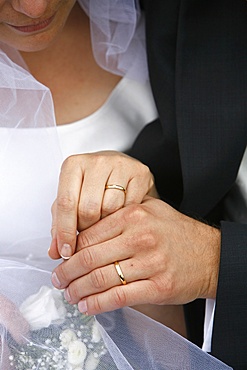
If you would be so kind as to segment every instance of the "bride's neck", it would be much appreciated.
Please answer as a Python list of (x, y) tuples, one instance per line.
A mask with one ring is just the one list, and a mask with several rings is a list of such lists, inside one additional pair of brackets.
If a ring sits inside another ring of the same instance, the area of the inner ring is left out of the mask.
[(72, 10), (62, 31), (56, 38), (50, 46), (43, 50), (35, 52), (20, 52), (23, 58), (34, 77), (44, 83), (49, 82), (51, 71), (56, 71), (62, 63), (65, 69), (67, 64), (73, 61), (74, 66), (77, 62), (78, 56), (83, 55), (84, 61), (88, 59), (87, 55), (90, 53), (91, 46), (89, 22), (88, 18), (84, 12), (80, 7), (78, 3), (76, 3)]
[(91, 114), (101, 107), (106, 100), (113, 89), (120, 80), (119, 76), (114, 75), (100, 68), (95, 61), (92, 50), (89, 21), (87, 16), (76, 2), (72, 11), (62, 32), (50, 47), (45, 50), (32, 53), (21, 53), (30, 71), (36, 79), (48, 87), (51, 91), (53, 98), (57, 123), (58, 124), (70, 123), (81, 119)]

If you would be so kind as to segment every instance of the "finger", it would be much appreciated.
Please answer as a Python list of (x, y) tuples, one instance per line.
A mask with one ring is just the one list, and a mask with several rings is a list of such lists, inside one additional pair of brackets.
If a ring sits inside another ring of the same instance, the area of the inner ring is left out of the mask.
[(152, 177), (149, 170), (147, 166), (143, 166), (141, 171), (129, 181), (128, 186), (128, 190), (126, 193), (125, 203), (124, 206), (126, 206), (130, 204), (137, 204), (142, 203), (142, 202), (147, 194), (153, 189), (154, 185), (153, 175)]
[[(79, 233), (77, 240), (77, 251), (90, 246), (108, 241), (116, 237), (121, 234), (126, 230), (129, 234), (132, 239), (125, 242), (133, 245), (133, 235), (135, 235), (133, 229), (131, 235), (131, 229), (135, 227), (136, 224), (141, 222), (145, 223), (147, 219), (147, 214), (143, 206), (147, 202), (152, 198), (146, 196), (144, 200), (140, 206), (133, 205), (123, 208), (112, 214), (102, 219), (98, 222), (87, 229)], [(139, 236), (141, 235), (139, 232)]]
[(154, 288), (153, 282), (148, 280), (143, 281), (139, 281), (120, 286), (114, 287), (107, 291), (89, 296), (80, 300), (78, 304), (78, 308), (82, 313), (86, 313), (90, 315), (96, 315), (105, 312), (111, 311), (127, 306), (132, 306), (136, 304), (157, 303), (157, 294)]
[(11, 353), (7, 344), (8, 343), (4, 342), (6, 341), (1, 339), (1, 331), (0, 334), (0, 367), (1, 369), (8, 370), (13, 369), (13, 363), (11, 366), (11, 362), (10, 359)]
[[(83, 276), (100, 267), (106, 266), (114, 263), (117, 259), (122, 260), (132, 257), (130, 252), (126, 246), (126, 248), (122, 247), (122, 242), (116, 238), (110, 241), (82, 249), (74, 255), (68, 260), (62, 263), (53, 270), (52, 277), (52, 282), (55, 287), (59, 289), (66, 288), (71, 282), (80, 277)], [(120, 248), (116, 248), (117, 244), (121, 246)]]
[(124, 206), (126, 193), (127, 180), (123, 180), (119, 181), (113, 180), (110, 177), (105, 188), (104, 196), (103, 200), (101, 213), (102, 217), (103, 218), (115, 212)]
[[(130, 175), (126, 169), (126, 167), (121, 164), (120, 157), (119, 159), (120, 162), (118, 166), (113, 165), (113, 169), (108, 178), (106, 184), (103, 202), (102, 207), (102, 218), (116, 211), (124, 206), (125, 200), (126, 190), (129, 180)], [(121, 156), (121, 160), (123, 159)]]
[(152, 272), (152, 270), (145, 269), (145, 270), (139, 268), (140, 264), (139, 261), (136, 261), (132, 258), (121, 261), (118, 266), (121, 270), (121, 279), (117, 269), (114, 262), (108, 265), (100, 268), (95, 269), (86, 275), (73, 281), (72, 282), (65, 291), (65, 297), (67, 301), (71, 304), (79, 303), (77, 302), (84, 297), (85, 297), (108, 290), (115, 286), (125, 285), (135, 281), (147, 279)]
[(94, 270), (89, 274), (72, 282), (66, 290), (65, 289), (64, 295), (65, 299), (71, 304), (79, 303), (79, 300), (86, 296), (105, 291), (113, 287), (121, 284), (120, 280), (114, 268), (114, 264), (110, 264), (110, 265), (99, 268)]
[(56, 230), (57, 226), (56, 207), (56, 201), (54, 201), (54, 202), (51, 209), (52, 217), (52, 223), (51, 232), (52, 240), (50, 246), (48, 250), (48, 255), (53, 259), (57, 259), (61, 258), (61, 257), (58, 251), (57, 244), (57, 235)]
[(0, 305), (1, 309), (0, 314), (0, 324), (4, 326), (10, 333), (16, 342), (21, 343), (23, 340), (23, 336), (27, 336), (29, 331), (29, 325), (27, 321), (26, 321), (18, 309), (11, 301), (6, 298), (2, 296), (0, 296)]
[[(112, 194), (114, 199), (111, 196), (107, 195), (105, 200), (105, 185), (111, 180), (112, 172), (117, 176), (124, 179), (126, 176), (126, 172), (121, 163), (117, 169), (116, 166), (116, 162), (112, 159), (117, 156), (112, 152), (103, 152), (99, 153), (94, 153), (90, 155), (87, 155), (85, 164), (84, 175), (84, 179), (81, 191), (78, 218), (78, 232), (87, 229), (103, 217), (113, 212), (117, 209), (121, 208), (124, 202), (124, 197), (120, 198), (116, 197), (116, 194)], [(120, 161), (123, 155), (118, 156)], [(126, 179), (123, 183), (127, 183)]]
[(77, 216), (80, 192), (81, 190), (81, 184), (83, 180), (83, 175), (81, 166), (78, 165), (78, 160), (75, 155), (66, 159), (63, 164), (61, 170), (57, 195), (55, 217), (56, 217), (55, 224), (55, 230), (52, 231), (56, 234), (58, 251), (61, 257), (69, 258), (74, 253), (76, 245), (77, 227)]
[(124, 223), (122, 215), (122, 209), (115, 213), (114, 213), (96, 223), (89, 228), (79, 233), (77, 240), (77, 251), (81, 250), (81, 249), (101, 243), (108, 241), (118, 236), (123, 232), (124, 228)]
[(84, 230), (88, 228), (95, 223), (101, 218), (101, 211), (103, 199), (104, 198), (105, 186), (108, 176), (108, 172), (101, 172), (100, 177), (98, 171), (92, 166), (91, 168), (87, 168), (84, 175), (84, 179), (80, 195), (79, 207), (78, 212), (78, 230), (80, 231)]
[(50, 246), (48, 250), (48, 254), (50, 258), (54, 259), (58, 259), (62, 257), (61, 256), (58, 251), (57, 243), (57, 239), (58, 238), (54, 237), (51, 242)]

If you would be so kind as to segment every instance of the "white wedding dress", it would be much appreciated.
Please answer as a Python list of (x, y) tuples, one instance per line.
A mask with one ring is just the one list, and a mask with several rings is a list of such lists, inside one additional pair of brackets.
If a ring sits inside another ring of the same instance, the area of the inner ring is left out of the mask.
[[(83, 120), (56, 128), (51, 97), (48, 90), (32, 78), (29, 73), (11, 61), (4, 53), (0, 52), (0, 82), (2, 80), (0, 108), (0, 295), (8, 298), (18, 307), (30, 325), (31, 332), (22, 344), (16, 342), (8, 331), (1, 312), (4, 308), (0, 307), (0, 337), (1, 351), (0, 370), (18, 369), (52, 370), (57, 369), (77, 370), (150, 369), (230, 369), (225, 365), (208, 355), (175, 333), (143, 315), (128, 308), (90, 318), (80, 315), (75, 306), (66, 305), (60, 292), (53, 289), (50, 280), (50, 272), (58, 262), (50, 260), (47, 255), (50, 239), (51, 216), (50, 211), (51, 205), (56, 196), (59, 172), (63, 159), (72, 154), (109, 149), (124, 151), (130, 147), (138, 134), (146, 124), (156, 118), (157, 114), (148, 84), (142, 85), (138, 82), (123, 78), (104, 105), (96, 112)], [(15, 310), (8, 312), (10, 318)]]

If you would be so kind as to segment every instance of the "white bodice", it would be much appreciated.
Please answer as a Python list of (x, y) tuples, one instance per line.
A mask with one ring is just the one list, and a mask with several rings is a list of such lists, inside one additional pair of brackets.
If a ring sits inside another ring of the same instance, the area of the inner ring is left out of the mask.
[(132, 145), (138, 134), (146, 124), (153, 120), (158, 116), (155, 108), (149, 83), (143, 84), (133, 80), (123, 78), (118, 84), (102, 107), (88, 117), (71, 124), (60, 125), (57, 128), (64, 159), (72, 154), (91, 152), (102, 150), (110, 150), (126, 151)]

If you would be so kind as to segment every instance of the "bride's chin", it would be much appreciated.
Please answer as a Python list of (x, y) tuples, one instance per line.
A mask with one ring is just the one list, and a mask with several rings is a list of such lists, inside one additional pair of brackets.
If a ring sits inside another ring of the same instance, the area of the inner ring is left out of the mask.
[(20, 51), (21, 52), (35, 52), (39, 51), (44, 50), (53, 44), (58, 36), (60, 32), (60, 30), (54, 30), (54, 29), (47, 32), (42, 32), (30, 35), (16, 35), (9, 37), (5, 38), (5, 40), (0, 40), (1, 41), (2, 41), (9, 46), (14, 48)]
[(53, 44), (56, 38), (56, 36), (51, 37), (45, 36), (47, 37), (30, 37), (30, 39), (28, 40), (26, 40), (18, 45), (17, 49), (20, 51), (27, 52), (36, 52), (44, 50), (48, 48)]

